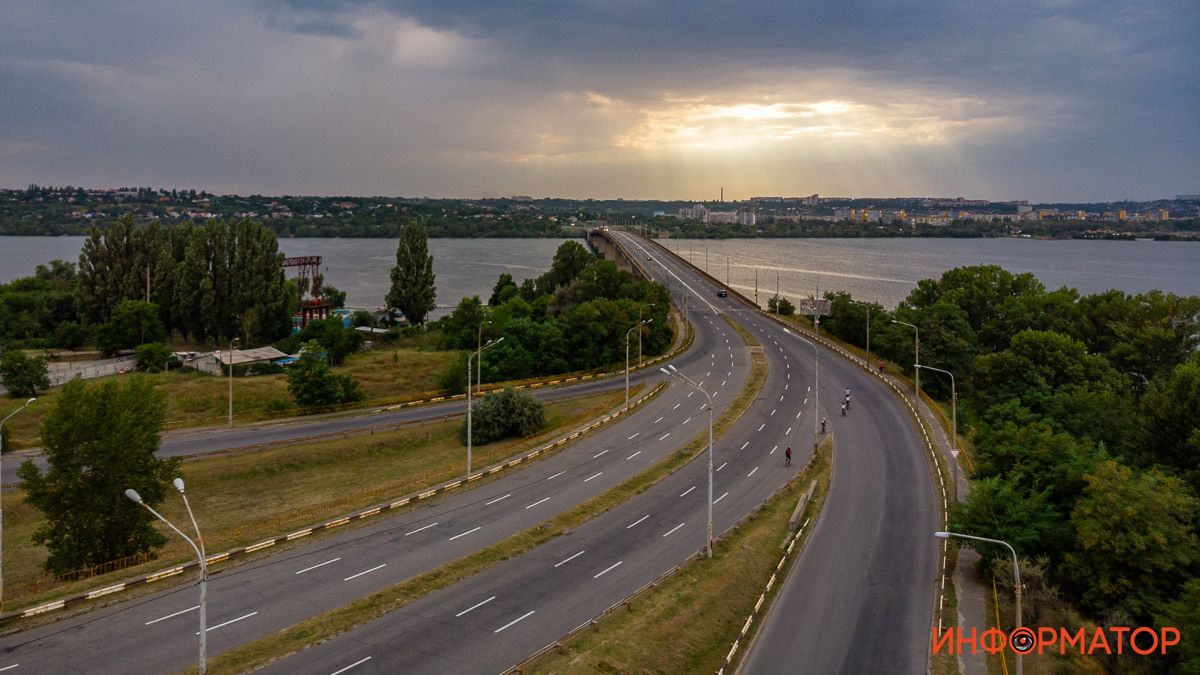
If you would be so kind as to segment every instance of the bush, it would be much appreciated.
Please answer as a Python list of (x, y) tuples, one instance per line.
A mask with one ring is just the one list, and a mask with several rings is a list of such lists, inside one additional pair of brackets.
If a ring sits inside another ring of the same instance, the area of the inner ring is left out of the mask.
[(439, 388), (450, 394), (458, 394), (466, 392), (467, 376), (467, 354), (463, 353), (450, 364), (440, 375), (438, 381)]
[(299, 350), (301, 346), (314, 341), (319, 344), (318, 350), (327, 353), (332, 365), (341, 365), (347, 356), (359, 350), (362, 344), (362, 335), (352, 328), (343, 326), (341, 318), (334, 316), (327, 319), (312, 321), (299, 333), (283, 340), (278, 343), (278, 348), (287, 353), (293, 353)]
[(163, 370), (177, 367), (180, 363), (169, 346), (160, 342), (139, 345), (135, 351), (136, 364), (138, 369), (148, 373), (155, 373)]
[(319, 407), (361, 401), (364, 397), (356, 382), (349, 375), (335, 374), (319, 353), (320, 345), (311, 341), (302, 348), (299, 362), (292, 367), (287, 376), (289, 391), (298, 404), (305, 407)]
[(156, 305), (148, 302), (125, 300), (116, 307), (109, 322), (100, 326), (96, 331), (95, 337), (96, 343), (105, 356), (113, 356), (121, 350), (134, 348), (138, 345), (165, 340), (167, 336)]
[(768, 311), (772, 313), (777, 313), (781, 315), (791, 315), (795, 313), (795, 307), (793, 303), (786, 298), (777, 295), (769, 298), (768, 303)]
[[(501, 392), (487, 396), (474, 406), (472, 417), (472, 444), (481, 445), (507, 437), (522, 437), (531, 435), (541, 429), (545, 423), (544, 405), (528, 393), (508, 388)], [(460, 440), (465, 446), (467, 435), (465, 419), (460, 429)]]
[(0, 358), (0, 380), (12, 398), (22, 398), (36, 396), (38, 388), (44, 389), (50, 386), (47, 366), (48, 360), (43, 357), (28, 357), (21, 350), (9, 349)]
[(78, 323), (71, 321), (67, 321), (59, 324), (55, 331), (55, 343), (57, 347), (68, 349), (77, 349), (85, 344), (89, 338), (89, 333), (87, 328)]

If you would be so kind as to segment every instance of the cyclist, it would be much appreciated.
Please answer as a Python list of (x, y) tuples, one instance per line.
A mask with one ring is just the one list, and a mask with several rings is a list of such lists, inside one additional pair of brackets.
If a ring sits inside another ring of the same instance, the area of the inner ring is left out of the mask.
[(821, 434), (825, 434), (826, 432), (826, 428), (827, 420), (824, 418), (822, 418), (821, 423)]
[(845, 416), (847, 411), (847, 403), (843, 402), (841, 408), (841, 412), (842, 416)]
[(790, 446), (785, 449), (785, 466), (790, 466), (792, 453)]

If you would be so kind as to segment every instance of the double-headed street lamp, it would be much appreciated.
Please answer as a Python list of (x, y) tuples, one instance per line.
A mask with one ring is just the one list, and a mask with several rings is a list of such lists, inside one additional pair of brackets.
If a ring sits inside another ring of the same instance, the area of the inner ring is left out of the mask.
[[(1004, 541), (948, 531), (936, 531), (933, 536), (943, 539), (954, 537), (967, 539), (1002, 545), (1008, 548), (1012, 556), (1016, 601), (1016, 614), (1014, 630), (1022, 626), (1022, 591), (1017, 554), (1011, 545)], [(1016, 655), (1016, 675), (1022, 675), (1023, 670), (1021, 652)]]
[(783, 331), (807, 344), (814, 350), (814, 382), (813, 389), (815, 396), (813, 420), (814, 434), (814, 454), (817, 452), (819, 445), (818, 417), (820, 416), (819, 409), (819, 351), (814, 343), (803, 337), (791, 332), (787, 327)]
[(173, 483), (183, 499), (186, 508), (196, 534), (197, 542), (190, 538), (153, 508), (144, 502), (135, 489), (126, 489), (124, 493), (126, 497), (145, 508), (191, 545), (198, 558), (201, 573), (199, 585), (200, 589), (199, 620), (199, 662), (198, 669), (201, 674), (206, 673), (206, 610), (208, 570), (202, 537), (186, 495), (183, 480), (177, 477)]
[(710, 395), (696, 382), (679, 372), (674, 365), (668, 364), (667, 368), (660, 368), (661, 372), (671, 377), (676, 378), (700, 392), (705, 396), (706, 400), (705, 408), (708, 412), (708, 460), (707, 464), (708, 478), (707, 505), (706, 554), (708, 558), (712, 559), (713, 525), (713, 409)]
[(951, 441), (952, 447), (953, 491), (954, 500), (957, 504), (957, 458), (959, 450), (957, 443), (956, 391), (954, 374), (949, 371), (942, 369), (915, 363), (915, 367), (918, 371), (922, 368), (946, 374), (950, 376), (952, 385), (952, 437)]
[[(3, 518), (2, 499), (0, 499), (0, 611), (2, 611), (3, 605)], [(0, 458), (2, 458), (3, 448), (3, 435), (2, 431), (4, 423), (36, 401), (36, 396), (28, 399), (25, 403), (2, 419), (0, 422)]]
[(919, 372), (920, 368), (919, 357), (919, 328), (913, 324), (893, 319), (891, 323), (903, 325), (913, 328), (915, 332), (914, 371), (915, 394), (919, 405), (920, 399), (920, 381)]
[[(628, 407), (629, 401), (629, 382), (630, 360), (630, 348), (629, 337), (634, 330), (638, 330), (645, 325), (653, 322), (653, 317), (636, 324), (627, 331), (625, 338), (626, 346), (625, 385), (625, 406)], [(640, 341), (640, 331), (639, 333), (639, 343)]]
[[(482, 329), (485, 324), (489, 325), (492, 324), (492, 320), (484, 320), (479, 323), (477, 334), (477, 352), (482, 350)], [(477, 393), (481, 393), (481, 359), (478, 359), (476, 363), (476, 383)]]
[(483, 345), (475, 352), (468, 356), (467, 369), (467, 471), (467, 477), (471, 476), (472, 462), (472, 417), (471, 374), (471, 358), (481, 358), (482, 352), (498, 344), (503, 341), (504, 337), (502, 336)]

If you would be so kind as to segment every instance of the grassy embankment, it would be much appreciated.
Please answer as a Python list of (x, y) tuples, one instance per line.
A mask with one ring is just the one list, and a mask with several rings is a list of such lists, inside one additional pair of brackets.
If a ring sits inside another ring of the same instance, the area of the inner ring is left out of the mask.
[[(579, 526), (589, 520), (653, 486), (686, 464), (707, 448), (707, 430), (703, 430), (682, 447), (643, 473), (596, 497), (535, 527), (430, 572), (402, 582), (388, 589), (228, 651), (209, 660), (208, 666), (211, 673), (240, 673), (256, 669), (281, 657), (320, 643), (357, 626), (399, 609), (425, 596), (485, 570), (497, 562), (519, 555)], [(766, 379), (767, 370), (765, 357), (760, 353), (752, 355), (752, 368), (747, 382), (733, 402), (714, 422), (714, 435), (719, 436), (731, 427), (751, 405), (759, 394)]]
[[(187, 462), (181, 467), (192, 505), (203, 531), (208, 553), (216, 553), (288, 532), (401, 495), (408, 494), (451, 479), (465, 471), (465, 447), (458, 441), (459, 420), (418, 425), (387, 432), (274, 448), (248, 454)], [(32, 532), (44, 522), (41, 513), (24, 503), (21, 490), (4, 493), (6, 611), (157, 570), (193, 558), (188, 545), (170, 534), (158, 560), (85, 581), (65, 584), (42, 576), (40, 567), (46, 556), (45, 548), (31, 543)], [(547, 426), (534, 436), (497, 442), (473, 448), (476, 468), (506, 459), (555, 438), (623, 404), (624, 393), (620, 390), (546, 405)], [(187, 515), (179, 498), (170, 494), (160, 509), (172, 522), (187, 522)], [(156, 591), (162, 586), (157, 584), (143, 588)]]

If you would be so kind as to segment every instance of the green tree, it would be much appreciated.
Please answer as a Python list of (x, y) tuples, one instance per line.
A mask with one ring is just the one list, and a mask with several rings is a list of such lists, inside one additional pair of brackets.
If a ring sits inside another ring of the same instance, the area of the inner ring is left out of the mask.
[(511, 274), (506, 273), (502, 273), (499, 278), (488, 301), (488, 306), (497, 306), (501, 304), (518, 293), (518, 288)]
[(177, 365), (178, 361), (169, 346), (160, 342), (141, 344), (135, 350), (136, 365), (139, 370), (149, 373), (155, 373)]
[(97, 345), (105, 355), (112, 355), (123, 349), (130, 349), (145, 343), (165, 341), (166, 331), (162, 323), (157, 306), (143, 301), (126, 300), (118, 304), (107, 323), (99, 327), (96, 332)]
[(50, 386), (47, 364), (47, 359), (43, 357), (29, 357), (20, 350), (10, 349), (5, 351), (0, 359), (0, 381), (8, 391), (8, 396), (16, 398), (28, 398), (36, 395), (38, 389), (44, 389)]
[(339, 316), (332, 316), (325, 319), (312, 321), (299, 333), (286, 339), (279, 344), (287, 352), (299, 351), (310, 343), (318, 344), (317, 351), (324, 352), (332, 365), (342, 365), (347, 357), (361, 349), (364, 336), (353, 328), (345, 326)]
[(565, 241), (557, 249), (550, 269), (539, 278), (536, 283), (539, 294), (552, 294), (556, 288), (566, 285), (578, 277), (587, 266), (597, 259), (586, 247), (576, 241)]
[(1182, 638), (1171, 657), (1172, 672), (1184, 673), (1190, 675), (1200, 675), (1200, 641), (1191, 636), (1200, 635), (1200, 577), (1191, 580), (1184, 586), (1177, 599), (1167, 605), (1157, 622), (1161, 626), (1171, 626), (1179, 630)]
[(1189, 481), (1195, 490), (1200, 491), (1200, 432), (1200, 353), (1179, 366), (1167, 377), (1156, 379), (1140, 400), (1141, 422), (1137, 425), (1139, 441), (1133, 454), (1140, 465), (1148, 467), (1158, 465), (1167, 466)]
[(788, 316), (795, 314), (795, 306), (791, 301), (784, 297), (776, 295), (772, 295), (768, 300), (768, 312)]
[(1087, 608), (1097, 611), (1123, 609), (1138, 620), (1145, 620), (1164, 609), (1163, 600), (1173, 597), (1194, 568), (1200, 550), (1193, 525), (1198, 503), (1182, 481), (1155, 471), (1138, 473), (1112, 460), (1100, 464), (1086, 479), (1087, 485), (1070, 518), (1075, 531), (1076, 547), (1067, 557), (1068, 572)]
[(324, 299), (331, 307), (339, 309), (345, 307), (346, 299), (346, 291), (341, 290), (331, 285), (326, 284), (322, 286), (322, 295)]
[[(508, 437), (523, 437), (534, 433), (543, 427), (545, 422), (543, 404), (527, 392), (519, 392), (507, 387), (504, 391), (486, 396), (474, 406), (472, 417), (472, 441), (474, 445), (480, 445)], [(465, 445), (467, 436), (466, 421), (464, 420), (460, 429), (460, 440)]]
[(151, 552), (166, 540), (153, 526), (153, 517), (123, 495), (126, 488), (136, 489), (150, 506), (162, 502), (171, 479), (177, 475), (179, 460), (155, 457), (165, 419), (165, 401), (144, 378), (136, 377), (125, 382), (110, 381), (92, 387), (77, 379), (64, 385), (55, 407), (42, 423), (41, 436), (48, 467), (44, 474), (28, 459), (20, 467), (17, 474), (24, 484), (27, 502), (43, 513), (47, 521), (34, 532), (33, 542), (45, 545), (50, 552), (44, 566), (49, 573), (60, 574), (139, 553)]
[(289, 391), (298, 404), (305, 407), (316, 407), (361, 401), (363, 396), (356, 382), (348, 375), (334, 373), (321, 353), (322, 346), (315, 341), (308, 343), (302, 348), (299, 361), (288, 370), (287, 378)]
[(391, 277), (392, 285), (386, 297), (386, 303), (389, 308), (400, 309), (412, 325), (423, 324), (428, 315), (435, 307), (436, 292), (432, 257), (428, 252), (427, 234), (424, 227), (417, 221), (409, 221), (402, 232), (396, 253), (397, 264), (392, 268)]

